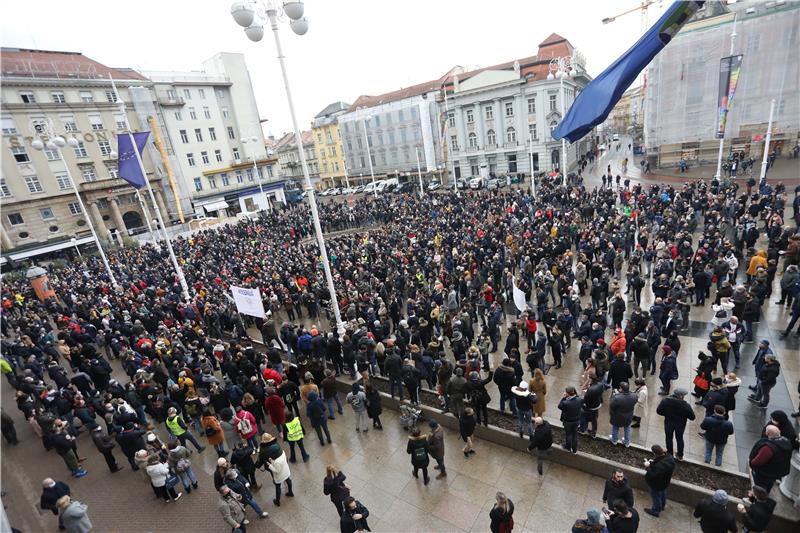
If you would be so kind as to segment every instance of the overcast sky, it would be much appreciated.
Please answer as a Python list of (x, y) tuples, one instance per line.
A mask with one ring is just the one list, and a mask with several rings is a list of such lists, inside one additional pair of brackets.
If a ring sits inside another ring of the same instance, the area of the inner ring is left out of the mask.
[[(553, 32), (563, 36), (585, 55), (589, 73), (595, 76), (632, 45), (641, 34), (641, 18), (638, 9), (605, 26), (601, 20), (636, 7), (640, 0), (490, 0), (306, 0), (306, 14), (311, 26), (306, 36), (296, 36), (285, 23), (279, 26), (300, 128), (308, 129), (312, 118), (330, 102), (341, 100), (351, 104), (360, 94), (379, 94), (440, 77), (453, 66), (482, 67), (536, 54), (538, 44)], [(270, 119), (263, 128), (277, 137), (292, 127), (271, 31), (258, 43), (250, 42), (229, 14), (231, 1), (223, 0), (141, 0), (134, 2), (99, 0), (64, 1), (45, 0), (34, 3), (7, 1), (1, 9), (2, 46), (10, 46), (80, 52), (106, 65), (147, 70), (200, 70), (202, 61), (221, 51), (245, 53), (262, 119)], [(649, 24), (653, 24), (671, 2), (665, 0), (650, 7)]]

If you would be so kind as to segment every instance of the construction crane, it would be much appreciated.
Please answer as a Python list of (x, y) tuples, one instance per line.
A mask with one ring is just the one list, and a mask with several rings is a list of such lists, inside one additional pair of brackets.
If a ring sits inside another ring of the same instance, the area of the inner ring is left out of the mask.
[(602, 21), (603, 24), (608, 24), (615, 21), (619, 17), (632, 13), (638, 10), (641, 10), (641, 30), (642, 34), (647, 30), (648, 12), (648, 8), (655, 3), (661, 4), (661, 0), (642, 0), (640, 6), (628, 10), (611, 17), (604, 18)]

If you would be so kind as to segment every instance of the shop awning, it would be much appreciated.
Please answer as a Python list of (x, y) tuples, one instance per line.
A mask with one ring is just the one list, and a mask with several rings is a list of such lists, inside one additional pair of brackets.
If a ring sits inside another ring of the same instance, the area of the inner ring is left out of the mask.
[(215, 212), (222, 209), (227, 209), (229, 206), (227, 202), (223, 199), (221, 199), (202, 205), (207, 213)]

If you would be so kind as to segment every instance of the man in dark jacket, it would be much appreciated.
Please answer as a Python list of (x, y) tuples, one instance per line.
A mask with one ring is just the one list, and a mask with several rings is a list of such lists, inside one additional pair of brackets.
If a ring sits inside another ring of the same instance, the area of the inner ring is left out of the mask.
[(135, 461), (135, 453), (141, 449), (147, 449), (143, 437), (145, 431), (141, 429), (136, 429), (132, 422), (128, 422), (125, 426), (124, 430), (116, 435), (116, 439), (119, 444), (122, 451), (128, 460), (133, 470), (139, 469)]
[(716, 452), (715, 465), (718, 467), (722, 465), (723, 452), (729, 436), (733, 433), (733, 426), (731, 422), (725, 419), (726, 409), (720, 405), (716, 405), (712, 416), (706, 417), (701, 424), (701, 429), (705, 431), (705, 463), (710, 464), (712, 452), (716, 447)]
[(623, 440), (625, 448), (630, 446), (631, 428), (631, 424), (633, 419), (634, 409), (638, 400), (638, 395), (629, 390), (629, 385), (627, 381), (622, 381), (619, 385), (619, 392), (613, 395), (610, 401), (609, 409), (612, 432), (610, 436), (612, 444), (616, 445), (618, 441), (619, 429), (623, 427)]
[(624, 474), (621, 470), (614, 470), (610, 478), (606, 480), (602, 498), (603, 502), (613, 506), (617, 500), (623, 500), (630, 508), (634, 507), (634, 494)]
[(659, 371), (659, 378), (662, 384), (661, 388), (658, 392), (659, 395), (668, 395), (671, 387), (671, 381), (678, 378), (678, 374), (676, 357), (672, 353), (672, 347), (665, 345), (662, 348), (663, 354)]
[(553, 442), (552, 433), (552, 429), (549, 423), (540, 417), (535, 417), (533, 421), (535, 426), (533, 435), (531, 436), (528, 451), (537, 450), (537, 471), (539, 475), (543, 475), (543, 465), (544, 457), (548, 455)]
[(393, 399), (396, 388), (399, 392), (399, 398), (402, 403), (403, 399), (403, 384), (401, 376), (402, 364), (402, 358), (394, 349), (386, 358), (385, 369), (389, 380), (390, 388), (390, 393)]
[(616, 355), (611, 362), (608, 374), (608, 379), (610, 382), (612, 389), (618, 389), (621, 382), (627, 382), (634, 375), (629, 363), (625, 361), (624, 356), (625, 356), (624, 351)]
[(764, 364), (760, 369), (757, 375), (757, 389), (754, 395), (747, 396), (749, 400), (761, 408), (767, 408), (770, 398), (770, 392), (777, 382), (777, 378), (780, 373), (780, 364), (776, 359), (774, 354), (767, 354), (764, 358)]
[(657, 518), (666, 505), (666, 491), (670, 483), (676, 464), (674, 459), (659, 445), (653, 445), (651, 449), (654, 455), (653, 460), (645, 460), (646, 473), (645, 474), (645, 480), (650, 490), (651, 497), (653, 502), (651, 508), (645, 508), (645, 512)]
[(340, 529), (341, 533), (355, 533), (361, 531), (371, 531), (368, 525), (367, 519), (369, 512), (365, 506), (350, 496), (344, 502), (342, 515), (340, 521)]
[(515, 397), (511, 390), (517, 382), (514, 369), (511, 365), (511, 359), (505, 358), (495, 371), (493, 379), (494, 383), (497, 384), (500, 395), (500, 411), (505, 413), (505, 402), (508, 401), (512, 415), (517, 417), (517, 411)]
[(565, 434), (565, 443), (561, 446), (565, 449), (577, 454), (577, 448), (578, 436), (577, 432), (580, 420), (580, 415), (583, 404), (583, 399), (577, 395), (576, 389), (570, 386), (565, 388), (565, 392), (558, 405), (558, 409), (562, 411), (560, 419), (563, 425)]
[(726, 406), (728, 401), (728, 390), (721, 377), (716, 377), (711, 380), (711, 389), (702, 400), (696, 403), (701, 403), (706, 410), (705, 416), (708, 417), (713, 415), (714, 407), (716, 405)]
[(785, 437), (781, 436), (779, 427), (770, 424), (765, 429), (765, 437), (758, 440), (754, 445), (749, 456), (749, 463), (752, 471), (754, 484), (764, 489), (768, 495), (775, 482), (789, 473), (792, 450), (792, 443)]
[(738, 509), (742, 515), (742, 521), (746, 531), (759, 532), (765, 532), (772, 517), (776, 505), (776, 501), (770, 498), (764, 489), (758, 486), (753, 486), (748, 493), (747, 497), (743, 499), (745, 505), (739, 504)]
[(93, 430), (91, 435), (93, 442), (100, 453), (103, 455), (111, 473), (115, 473), (122, 469), (117, 463), (112, 451), (116, 444), (111, 436), (104, 434), (103, 429), (99, 424)]
[(602, 382), (594, 379), (589, 387), (584, 394), (583, 399), (583, 405), (580, 417), (579, 433), (585, 433), (591, 424), (591, 428), (588, 433), (592, 438), (596, 437), (598, 416), (599, 410), (603, 402), (603, 393), (605, 388)]
[(737, 532), (737, 527), (735, 517), (727, 508), (728, 496), (726, 492), (720, 489), (715, 492), (711, 500), (704, 499), (697, 504), (693, 514), (695, 518), (699, 518), (701, 530), (704, 533)]
[(688, 420), (695, 420), (695, 415), (691, 406), (684, 399), (687, 393), (686, 389), (680, 388), (676, 388), (672, 395), (666, 398), (662, 399), (657, 408), (657, 414), (664, 417), (665, 440), (667, 453), (673, 456), (673, 436), (677, 443), (677, 455), (674, 456), (679, 460), (683, 460), (684, 444), (683, 434)]
[(56, 503), (60, 498), (66, 495), (70, 495), (70, 487), (65, 483), (48, 478), (45, 478), (42, 483), (43, 487), (42, 494), (40, 500), (40, 505), (42, 509), (51, 511), (58, 516), (58, 526), (61, 531), (65, 529), (62, 517), (57, 508)]

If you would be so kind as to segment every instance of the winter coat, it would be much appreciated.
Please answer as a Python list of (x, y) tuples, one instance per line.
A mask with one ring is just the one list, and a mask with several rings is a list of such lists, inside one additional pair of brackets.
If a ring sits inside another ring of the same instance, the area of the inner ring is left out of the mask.
[(695, 420), (695, 415), (693, 410), (689, 403), (682, 399), (673, 396), (669, 396), (661, 400), (657, 408), (657, 413), (665, 418), (665, 425), (668, 423), (678, 430), (683, 431), (688, 420)]
[[(224, 434), (219, 420), (215, 416), (211, 415), (205, 416), (201, 419), (201, 426), (205, 435), (206, 435), (209, 445), (215, 446), (224, 442)], [(216, 432), (212, 435), (208, 435), (205, 433), (207, 428), (212, 427)]]
[[(356, 501), (355, 509), (344, 509), (340, 521), (340, 533), (355, 533), (359, 531), (371, 531), (368, 525), (367, 518), (369, 515), (369, 511), (358, 501)], [(357, 520), (352, 517), (356, 514), (360, 514), (361, 518)]]
[(284, 453), (274, 459), (273, 459), (271, 463), (267, 463), (267, 467), (272, 475), (274, 484), (280, 484), (290, 478), (291, 474), (289, 465), (286, 458), (286, 454)]
[(713, 415), (705, 418), (701, 424), (701, 429), (705, 431), (705, 439), (709, 442), (715, 444), (726, 444), (729, 436), (733, 433), (733, 427), (732, 423), (721, 416)]
[(621, 482), (617, 483), (610, 478), (605, 481), (604, 490), (602, 498), (603, 502), (606, 502), (612, 506), (616, 500), (622, 500), (626, 502), (629, 508), (634, 508), (634, 495), (626, 477)]
[(580, 415), (583, 404), (583, 399), (577, 395), (570, 397), (562, 398), (559, 403), (558, 408), (561, 412), (560, 420), (564, 423), (578, 423), (580, 419)]
[(230, 448), (234, 447), (240, 440), (242, 440), (240, 435), (233, 423), (224, 420), (220, 420), (220, 426), (223, 432), (225, 442), (227, 443)]
[(613, 389), (619, 389), (619, 384), (624, 381), (628, 381), (633, 375), (633, 371), (629, 363), (628, 363), (622, 358), (615, 358), (611, 363), (608, 373), (609, 380)]
[(548, 421), (543, 421), (541, 424), (534, 427), (534, 432), (531, 438), (528, 448), (529, 451), (536, 449), (540, 451), (548, 450), (553, 445), (552, 428)]
[(219, 499), (218, 504), (218, 509), (226, 523), (232, 528), (235, 528), (237, 524), (242, 524), (245, 518), (245, 510), (242, 502), (235, 492), (231, 491), (228, 495)]
[(436, 459), (440, 460), (444, 458), (445, 449), (444, 446), (444, 432), (441, 426), (432, 429), (431, 433), (428, 435), (429, 449), (430, 455)]
[(533, 405), (533, 412), (538, 416), (542, 415), (546, 410), (546, 400), (547, 386), (545, 381), (537, 382), (532, 379), (529, 382), (529, 389), (536, 399)]
[(705, 533), (724, 533), (737, 531), (737, 526), (735, 516), (723, 505), (717, 504), (710, 500), (702, 500), (696, 506), (693, 514), (695, 518), (700, 518), (700, 530)]
[(350, 489), (345, 484), (346, 477), (344, 473), (340, 471), (334, 477), (326, 476), (323, 482), (323, 491), (325, 495), (329, 495), (331, 502), (335, 504), (338, 508), (341, 508), (342, 503), (350, 494)]
[(676, 464), (674, 458), (668, 455), (662, 455), (654, 458), (650, 463), (646, 470), (645, 477), (645, 481), (650, 488), (659, 491), (666, 490), (670, 483)]
[(378, 417), (382, 414), (382, 409), (381, 398), (380, 394), (377, 389), (373, 389), (368, 393), (366, 395), (368, 404), (367, 405), (367, 414), (369, 418), (374, 419)]
[(93, 526), (87, 515), (88, 506), (76, 500), (72, 500), (67, 507), (60, 511), (60, 516), (63, 521), (67, 533), (87, 533), (91, 531)]
[(630, 391), (626, 392), (621, 392), (613, 395), (610, 401), (609, 407), (610, 419), (612, 426), (624, 427), (629, 426), (632, 422), (635, 407), (638, 401), (638, 395), (633, 392)]
[(466, 442), (467, 438), (472, 436), (474, 433), (476, 425), (476, 420), (474, 415), (468, 415), (464, 410), (459, 417), (459, 432), (462, 439)]
[[(407, 445), (407, 453), (411, 455), (411, 465), (417, 468), (427, 467), (429, 463), (429, 457), (430, 450), (426, 434), (415, 438), (410, 436)], [(424, 457), (422, 451), (419, 450), (424, 450)]]
[(499, 365), (495, 371), (493, 379), (495, 384), (497, 384), (499, 390), (504, 392), (504, 394), (511, 394), (511, 389), (515, 384), (516, 379), (513, 367), (503, 365)]
[(146, 472), (151, 479), (151, 484), (155, 487), (161, 487), (165, 486), (167, 477), (169, 476), (169, 466), (165, 463), (157, 463), (152, 465), (148, 465), (146, 468)]
[(314, 428), (322, 426), (326, 422), (327, 412), (326, 404), (313, 390), (309, 395), (309, 401), (306, 407), (306, 415)]

